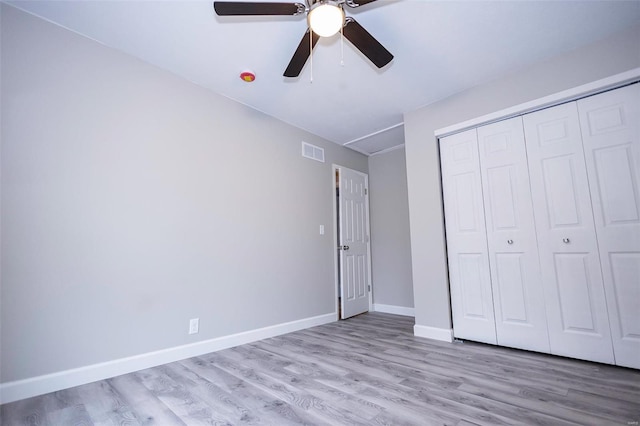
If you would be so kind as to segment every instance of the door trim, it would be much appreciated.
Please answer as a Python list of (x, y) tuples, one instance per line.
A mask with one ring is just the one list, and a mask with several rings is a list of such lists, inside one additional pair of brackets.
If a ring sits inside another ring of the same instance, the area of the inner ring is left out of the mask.
[(371, 290), (368, 292), (369, 312), (372, 312), (373, 301), (372, 296), (373, 292), (372, 281), (371, 246), (370, 214), (369, 199), (369, 185), (368, 174), (333, 163), (332, 166), (331, 182), (332, 186), (333, 224), (333, 251), (335, 294), (334, 298), (335, 304), (336, 319), (340, 321), (341, 317), (340, 312), (341, 308), (339, 303), (340, 291), (339, 287), (340, 275), (337, 250), (338, 244), (338, 237), (337, 233), (338, 227), (338, 219), (336, 189), (336, 172), (341, 169), (350, 170), (365, 177), (367, 192), (365, 196), (365, 207), (367, 242), (367, 266), (368, 270), (367, 285)]

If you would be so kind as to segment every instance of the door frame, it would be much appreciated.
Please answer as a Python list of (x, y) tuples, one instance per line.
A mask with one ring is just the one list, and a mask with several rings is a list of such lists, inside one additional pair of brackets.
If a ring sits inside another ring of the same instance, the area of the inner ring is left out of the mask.
[(333, 255), (334, 269), (335, 297), (334, 295), (336, 320), (341, 320), (339, 299), (340, 297), (340, 271), (339, 258), (337, 249), (338, 245), (338, 209), (336, 192), (336, 188), (339, 188), (340, 181), (336, 181), (336, 173), (343, 168), (364, 176), (366, 192), (365, 197), (365, 210), (367, 241), (367, 280), (368, 292), (369, 312), (371, 312), (373, 304), (372, 299), (373, 290), (372, 283), (371, 246), (370, 212), (369, 201), (369, 185), (368, 174), (333, 163), (332, 168), (331, 182), (332, 186), (333, 224)]

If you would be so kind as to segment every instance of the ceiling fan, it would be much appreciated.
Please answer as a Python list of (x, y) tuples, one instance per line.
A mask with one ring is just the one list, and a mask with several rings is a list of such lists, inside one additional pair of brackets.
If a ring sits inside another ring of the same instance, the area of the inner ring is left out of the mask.
[(319, 38), (331, 36), (342, 30), (344, 37), (359, 50), (375, 65), (380, 68), (386, 65), (393, 59), (393, 55), (369, 33), (351, 17), (346, 17), (343, 9), (344, 5), (354, 8), (376, 1), (377, 0), (305, 0), (306, 4), (300, 3), (258, 2), (224, 1), (214, 1), (214, 8), (217, 15), (222, 16), (273, 15), (295, 16), (305, 13), (307, 17), (308, 27), (284, 73), (284, 77), (295, 77), (299, 75)]

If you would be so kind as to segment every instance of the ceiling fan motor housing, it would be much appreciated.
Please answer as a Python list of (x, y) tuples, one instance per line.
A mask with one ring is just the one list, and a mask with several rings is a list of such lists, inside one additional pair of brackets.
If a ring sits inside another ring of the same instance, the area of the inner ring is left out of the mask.
[(328, 37), (337, 33), (344, 26), (345, 20), (345, 15), (340, 2), (331, 0), (318, 0), (310, 6), (310, 7), (307, 17), (309, 27), (318, 35), (322, 37)]

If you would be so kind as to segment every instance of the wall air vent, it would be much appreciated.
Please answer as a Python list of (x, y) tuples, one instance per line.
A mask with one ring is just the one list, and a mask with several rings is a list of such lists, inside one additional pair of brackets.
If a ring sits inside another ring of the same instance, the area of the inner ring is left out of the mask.
[(324, 149), (310, 144), (303, 141), (302, 144), (302, 156), (307, 158), (321, 162), (325, 163), (324, 153)]

